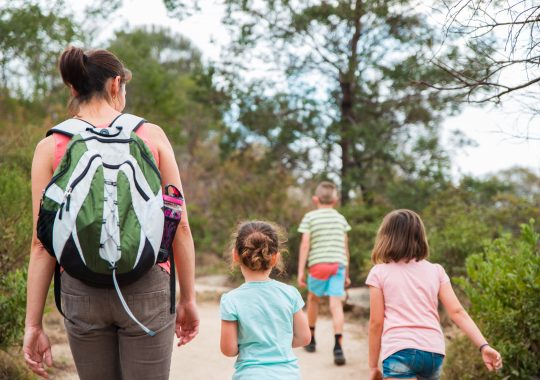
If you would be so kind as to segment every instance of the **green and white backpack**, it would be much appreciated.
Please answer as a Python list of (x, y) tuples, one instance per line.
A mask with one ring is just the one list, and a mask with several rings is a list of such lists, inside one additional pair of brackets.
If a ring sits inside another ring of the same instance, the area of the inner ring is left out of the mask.
[(147, 334), (154, 335), (151, 331), (141, 324), (130, 311), (120, 291), (120, 286), (135, 282), (156, 263), (164, 228), (163, 203), (160, 174), (150, 149), (135, 132), (146, 120), (130, 114), (121, 114), (106, 128), (97, 128), (81, 119), (69, 119), (52, 128), (47, 134), (60, 133), (72, 138), (61, 161), (43, 194), (37, 225), (37, 235), (47, 251), (58, 260), (55, 274), (55, 296), (60, 312), (60, 266), (72, 276), (94, 286), (101, 287), (114, 286), (123, 305), (129, 315)]

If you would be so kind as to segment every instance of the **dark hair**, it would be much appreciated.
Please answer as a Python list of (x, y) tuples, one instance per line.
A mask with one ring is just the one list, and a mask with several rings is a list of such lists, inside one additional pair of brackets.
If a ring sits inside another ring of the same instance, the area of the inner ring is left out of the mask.
[[(241, 264), (254, 271), (264, 271), (271, 268), (273, 257), (279, 252), (284, 253), (284, 243), (286, 242), (285, 235), (282, 228), (269, 222), (259, 221), (248, 221), (240, 224), (236, 232), (233, 236), (234, 242), (234, 248), (238, 254)], [(278, 260), (275, 264), (279, 271), (283, 270), (282, 260)]]
[(68, 106), (69, 110), (72, 114), (76, 114), (80, 104), (96, 96), (110, 100), (109, 95), (105, 86), (108, 79), (120, 76), (122, 83), (128, 82), (131, 78), (131, 72), (127, 70), (118, 58), (110, 52), (102, 49), (85, 52), (80, 48), (70, 46), (60, 55), (59, 68), (63, 80), (66, 85), (73, 87), (77, 94), (71, 98)]
[(373, 263), (388, 263), (392, 261), (397, 262), (401, 260), (408, 262), (414, 259), (418, 261), (429, 257), (429, 247), (423, 222), (418, 214), (410, 210), (404, 209), (400, 209), (391, 212), (385, 216), (378, 231), (371, 257)]
[(329, 181), (324, 181), (319, 183), (315, 191), (315, 195), (319, 200), (320, 204), (326, 205), (334, 203), (337, 199), (337, 188), (335, 184)]

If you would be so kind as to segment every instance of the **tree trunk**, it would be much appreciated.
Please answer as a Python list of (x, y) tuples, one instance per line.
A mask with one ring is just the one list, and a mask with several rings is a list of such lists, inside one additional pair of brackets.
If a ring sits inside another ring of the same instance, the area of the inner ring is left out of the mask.
[(348, 170), (350, 163), (350, 147), (349, 134), (348, 132), (353, 119), (352, 110), (353, 94), (351, 81), (341, 80), (340, 85), (342, 94), (342, 98), (340, 106), (341, 113), (340, 140), (340, 146), (342, 151), (341, 164), (341, 199), (342, 205), (346, 205), (350, 199), (349, 193), (351, 189), (350, 186), (350, 182), (348, 176)]
[(342, 96), (340, 107), (341, 114), (340, 139), (340, 144), (342, 151), (342, 158), (341, 177), (342, 181), (341, 194), (342, 204), (345, 205), (349, 202), (350, 198), (349, 194), (351, 189), (349, 174), (349, 169), (352, 163), (351, 156), (352, 143), (350, 130), (355, 127), (355, 118), (353, 109), (354, 101), (354, 88), (356, 81), (356, 71), (358, 67), (358, 45), (361, 35), (361, 25), (360, 20), (362, 15), (361, 0), (356, 0), (353, 21), (354, 31), (350, 41), (350, 53), (347, 72), (340, 74), (340, 85)]

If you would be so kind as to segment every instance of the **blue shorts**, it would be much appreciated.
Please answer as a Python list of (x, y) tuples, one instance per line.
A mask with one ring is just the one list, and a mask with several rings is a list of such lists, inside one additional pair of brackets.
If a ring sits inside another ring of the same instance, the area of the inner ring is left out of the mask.
[(337, 273), (331, 276), (326, 280), (317, 279), (308, 274), (307, 283), (308, 290), (314, 294), (319, 297), (326, 296), (330, 296), (341, 297), (345, 295), (345, 277), (346, 269), (344, 265), (340, 265)]
[(414, 349), (405, 349), (392, 354), (383, 361), (383, 378), (401, 378), (405, 379), (416, 378), (419, 380), (439, 380), (441, 375), (443, 360), (445, 355)]

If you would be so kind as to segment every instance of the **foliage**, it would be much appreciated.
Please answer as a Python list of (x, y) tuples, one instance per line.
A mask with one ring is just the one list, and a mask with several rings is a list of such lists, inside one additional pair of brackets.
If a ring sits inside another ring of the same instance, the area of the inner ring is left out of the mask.
[(371, 253), (374, 244), (376, 233), (384, 215), (393, 209), (387, 205), (379, 205), (371, 206), (363, 204), (352, 203), (341, 208), (340, 211), (345, 217), (352, 228), (348, 234), (350, 254), (350, 266), (349, 270), (351, 279), (354, 285), (363, 285), (368, 272), (372, 265), (371, 260)]
[[(309, 200), (309, 196), (302, 199), (302, 195), (293, 195), (290, 191), (294, 183), (294, 178), (279, 164), (269, 162), (263, 159), (262, 147), (255, 147), (239, 152), (222, 162), (217, 170), (208, 194), (208, 208), (205, 219), (212, 222), (206, 224), (203, 236), (211, 236), (211, 244), (208, 248), (213, 252), (224, 252), (228, 246), (231, 232), (239, 222), (248, 219), (262, 219), (275, 222), (285, 227), (294, 238), (294, 232), (306, 208), (301, 206)], [(296, 251), (297, 243), (293, 237), (289, 247), (292, 251)], [(294, 259), (290, 264), (295, 265)], [(293, 252), (290, 257), (295, 257)]]
[[(467, 91), (470, 99), (480, 102), (494, 101), (499, 102), (504, 98), (518, 98), (523, 108), (530, 108), (537, 116), (540, 111), (537, 105), (540, 94), (537, 89), (537, 84), (540, 80), (540, 73), (538, 66), (540, 39), (540, 6), (536, 0), (481, 1), (463, 0), (442, 1), (446, 18), (445, 26), (449, 33), (465, 36), (467, 44), (475, 46), (476, 54), (483, 59), (483, 66), (480, 70), (464, 72), (441, 60), (439, 65), (461, 82), (457, 88)], [(526, 75), (511, 75), (520, 72)], [(510, 74), (513, 80), (508, 80)]]
[[(521, 236), (517, 240), (507, 233), (490, 243), (482, 253), (471, 255), (466, 262), (468, 278), (459, 281), (471, 303), (470, 313), (491, 344), (501, 352), (504, 362), (501, 376), (518, 379), (533, 378), (540, 375), (540, 315), (538, 311), (540, 307), (540, 258), (539, 243), (540, 235), (534, 231), (534, 222), (521, 226)], [(460, 360), (460, 355), (456, 355), (455, 360)], [(453, 362), (448, 362), (449, 367), (453, 367)], [(470, 368), (465, 371), (469, 373), (474, 369)]]
[[(456, 379), (463, 380), (482, 380), (497, 379), (501, 377), (487, 371), (478, 350), (465, 335), (459, 335), (451, 341), (447, 348), (442, 378), (444, 380), (452, 380)], [(505, 361), (502, 365), (506, 365)]]
[(428, 235), (432, 260), (441, 263), (450, 275), (465, 275), (465, 260), (470, 254), (481, 251), (486, 242), (498, 237), (506, 231), (516, 235), (520, 232), (518, 227), (521, 221), (530, 219), (538, 215), (540, 204), (537, 197), (524, 195), (520, 194), (523, 188), (539, 177), (528, 171), (516, 168), (496, 176), (480, 179), (464, 177), (458, 187), (450, 187), (432, 199), (428, 205), (422, 212)]
[(0, 236), (3, 236), (0, 240), (0, 274), (2, 278), (5, 274), (14, 269), (22, 266), (26, 261), (27, 251), (30, 245), (31, 234), (28, 232), (32, 230), (32, 219), (30, 187), (27, 173), (16, 167), (10, 168), (6, 165), (0, 164), (0, 201)]
[(0, 351), (0, 379), (4, 379), (29, 380), (34, 380), (35, 376), (30, 372), (22, 358), (22, 356), (18, 351), (14, 354), (1, 350)]
[(154, 27), (152, 28), (137, 28), (130, 31), (119, 31), (111, 42), (109, 48), (122, 59), (125, 65), (133, 71), (133, 78), (128, 87), (126, 112), (134, 112), (142, 115), (148, 120), (161, 126), (166, 132), (173, 143), (180, 144), (185, 152), (191, 157), (197, 145), (207, 137), (210, 131), (221, 129), (221, 106), (225, 98), (214, 88), (212, 68), (205, 68), (201, 61), (201, 53), (192, 45), (190, 41), (163, 28)]
[(67, 12), (63, 1), (58, 0), (45, 2), (21, 0), (7, 2), (0, 7), (0, 75), (2, 86), (10, 89), (12, 94), (23, 94), (28, 98), (43, 97), (51, 87), (60, 82), (56, 70), (56, 63), (59, 52), (63, 50), (65, 46), (75, 38), (78, 32), (73, 20), (72, 15)]
[[(449, 160), (439, 141), (438, 128), (441, 116), (458, 108), (453, 95), (432, 90), (419, 84), (422, 80), (448, 84), (452, 81), (450, 76), (428, 63), (433, 48), (442, 38), (410, 1), (264, 1), (224, 0), (226, 12), (224, 22), (232, 31), (232, 41), (223, 64), (223, 72), (235, 90), (234, 126), (228, 141), (241, 145), (249, 141), (265, 141), (270, 148), (269, 153), (306, 175), (313, 171), (312, 158), (319, 157), (319, 170), (338, 179), (342, 185), (342, 201), (346, 204), (352, 191), (370, 202), (372, 195), (384, 192), (396, 179), (405, 178), (404, 184), (424, 178), (427, 192), (435, 188), (427, 178), (444, 179), (448, 174)], [(457, 47), (447, 38), (440, 54), (450, 62), (458, 62)], [(256, 74), (244, 75), (252, 66), (245, 62), (257, 62), (264, 69), (278, 74), (261, 80)], [(474, 68), (476, 61), (471, 57), (458, 61), (465, 67)], [(165, 1), (169, 10), (180, 9), (183, 2)]]
[(24, 330), (24, 314), (26, 298), (26, 270), (16, 270), (3, 275), (0, 280), (0, 350), (4, 350), (8, 348), (12, 345), (18, 343)]

